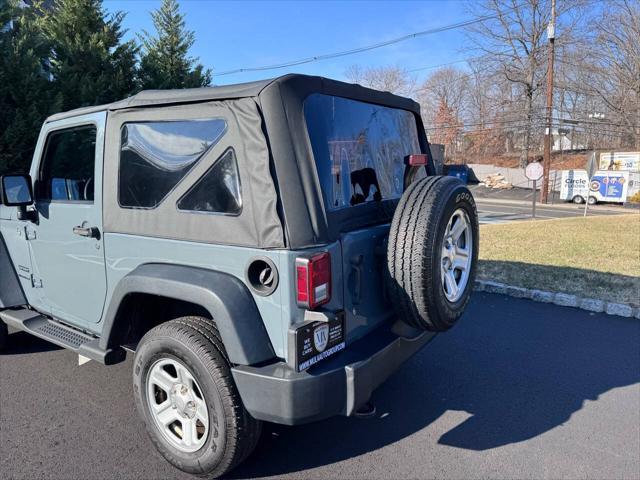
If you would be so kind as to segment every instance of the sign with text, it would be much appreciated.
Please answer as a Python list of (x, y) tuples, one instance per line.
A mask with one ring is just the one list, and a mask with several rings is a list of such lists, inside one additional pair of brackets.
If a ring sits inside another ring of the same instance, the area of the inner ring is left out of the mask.
[(560, 198), (569, 201), (578, 196), (586, 201), (588, 195), (602, 202), (615, 202), (622, 203), (626, 201), (629, 182), (629, 172), (625, 171), (598, 171), (589, 179), (587, 172), (583, 170), (566, 170), (562, 172), (562, 180)]
[(640, 152), (604, 152), (600, 154), (600, 159), (599, 166), (600, 170), (628, 171), (633, 172), (640, 172)]

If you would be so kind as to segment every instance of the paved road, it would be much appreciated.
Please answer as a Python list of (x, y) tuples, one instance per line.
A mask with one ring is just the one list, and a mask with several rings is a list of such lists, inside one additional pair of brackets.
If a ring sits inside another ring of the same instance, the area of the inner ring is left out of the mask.
[[(532, 207), (531, 203), (509, 200), (478, 198), (476, 201), (480, 223), (506, 223), (511, 221), (524, 220), (530, 220), (532, 217)], [(559, 218), (579, 217), (584, 215), (584, 206), (570, 204), (552, 205), (542, 205), (538, 204), (536, 207), (536, 220), (545, 220)], [(590, 206), (588, 212), (588, 216), (603, 215), (613, 215), (637, 213), (637, 211), (620, 207), (614, 207), (606, 205), (597, 205), (595, 206)]]
[[(268, 425), (257, 451), (231, 478), (356, 478), (640, 478), (640, 321), (486, 294), (476, 294), (465, 316), (453, 330), (438, 337), (407, 364), (374, 395), (379, 415), (371, 420), (337, 418), (311, 425), (290, 428)], [(108, 369), (92, 362), (78, 368), (76, 356), (18, 332), (12, 335), (13, 349), (0, 357), (0, 475), (4, 478), (190, 478), (166, 464), (148, 444), (132, 405), (130, 379), (131, 360)]]
[[(510, 190), (492, 190), (476, 185), (470, 185), (469, 187), (474, 195), (478, 209), (480, 223), (505, 223), (520, 220), (530, 220), (532, 213), (532, 199), (533, 191), (521, 188)], [(584, 205), (576, 205), (568, 202), (556, 201), (556, 203), (543, 205), (538, 203), (536, 207), (536, 219), (541, 220), (582, 216), (584, 212)], [(599, 204), (589, 207), (588, 212), (589, 216), (598, 215), (609, 215), (638, 213), (639, 209), (632, 205), (624, 207), (612, 204)]]

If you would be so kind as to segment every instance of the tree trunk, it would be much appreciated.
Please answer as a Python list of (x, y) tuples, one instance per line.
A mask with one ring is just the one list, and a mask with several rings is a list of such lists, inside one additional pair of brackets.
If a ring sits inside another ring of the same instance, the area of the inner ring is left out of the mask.
[(521, 156), (520, 167), (525, 168), (528, 163), (529, 155), (529, 151), (531, 138), (531, 134), (533, 115), (533, 90), (531, 85), (527, 85), (526, 96), (527, 103), (526, 108), (526, 114), (527, 120), (525, 129), (524, 150)]

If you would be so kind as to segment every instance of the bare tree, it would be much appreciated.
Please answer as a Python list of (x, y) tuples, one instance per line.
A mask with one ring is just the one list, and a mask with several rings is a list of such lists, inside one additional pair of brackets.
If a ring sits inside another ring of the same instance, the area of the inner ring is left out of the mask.
[[(476, 48), (485, 53), (483, 57), (486, 68), (501, 75), (505, 79), (516, 87), (516, 93), (522, 100), (521, 110), (524, 114), (524, 137), (521, 163), (523, 167), (528, 161), (534, 123), (537, 119), (535, 104), (544, 85), (546, 68), (546, 30), (550, 17), (550, 0), (483, 0), (472, 7), (474, 15), (488, 19), (469, 27), (469, 35)], [(580, 0), (562, 0), (558, 2), (557, 13), (558, 18), (566, 17), (564, 23), (558, 22), (556, 38), (556, 45), (569, 41), (571, 29), (568, 25), (575, 23), (575, 18), (566, 15), (579, 5)]]
[[(462, 131), (462, 127), (457, 116), (454, 111), (443, 97), (439, 104), (435, 114), (430, 136), (433, 143), (442, 144), (445, 146), (445, 155), (449, 160), (454, 156), (460, 134)], [(454, 151), (452, 152), (452, 147)]]
[(560, 52), (558, 60), (557, 95), (565, 123), (569, 123), (573, 143), (588, 148), (640, 148), (640, 42), (640, 4), (633, 0), (616, 0), (607, 3), (607, 9), (593, 9), (588, 24), (590, 28), (583, 28), (583, 34)]
[(453, 115), (458, 119), (463, 119), (466, 113), (468, 96), (467, 92), (469, 84), (469, 74), (457, 68), (449, 67), (443, 67), (430, 74), (418, 90), (418, 98), (421, 104), (425, 124), (429, 125), (433, 124), (436, 116), (442, 104), (446, 105)]
[(597, 50), (593, 53), (596, 81), (591, 83), (593, 89), (613, 114), (608, 127), (622, 127), (622, 143), (624, 147), (640, 148), (640, 4), (635, 0), (618, 0), (607, 9), (598, 25)]
[(468, 125), (464, 139), (463, 147), (467, 156), (471, 157), (472, 161), (479, 158), (485, 158), (489, 155), (495, 155), (505, 152), (509, 152), (509, 145), (505, 142), (506, 138), (504, 124), (510, 113), (508, 109), (510, 99), (504, 88), (504, 81), (491, 73), (487, 74), (481, 62), (470, 62), (466, 94), (466, 116)]
[(371, 88), (383, 91), (387, 91), (398, 95), (407, 96), (411, 96), (415, 93), (416, 79), (408, 73), (405, 69), (395, 66), (371, 67), (363, 67), (356, 65), (351, 65), (345, 72), (346, 78), (350, 81)]

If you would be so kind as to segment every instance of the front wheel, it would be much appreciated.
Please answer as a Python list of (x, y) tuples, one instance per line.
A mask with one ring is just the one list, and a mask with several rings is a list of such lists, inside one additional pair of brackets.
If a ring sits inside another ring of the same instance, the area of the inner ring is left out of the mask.
[(573, 197), (572, 201), (576, 204), (582, 204), (584, 203), (584, 199), (582, 196), (578, 195), (577, 195)]
[(261, 432), (261, 423), (251, 417), (244, 407), (234, 383), (226, 353), (215, 325), (209, 320), (198, 317), (183, 317), (160, 325), (147, 333), (141, 341), (135, 355), (133, 376), (135, 401), (148, 433), (159, 452), (173, 465), (183, 471), (201, 476), (216, 477), (228, 472), (244, 460), (256, 446)]
[(597, 203), (597, 199), (595, 197), (591, 196), (590, 196), (588, 200), (588, 204), (591, 205), (595, 205)]

